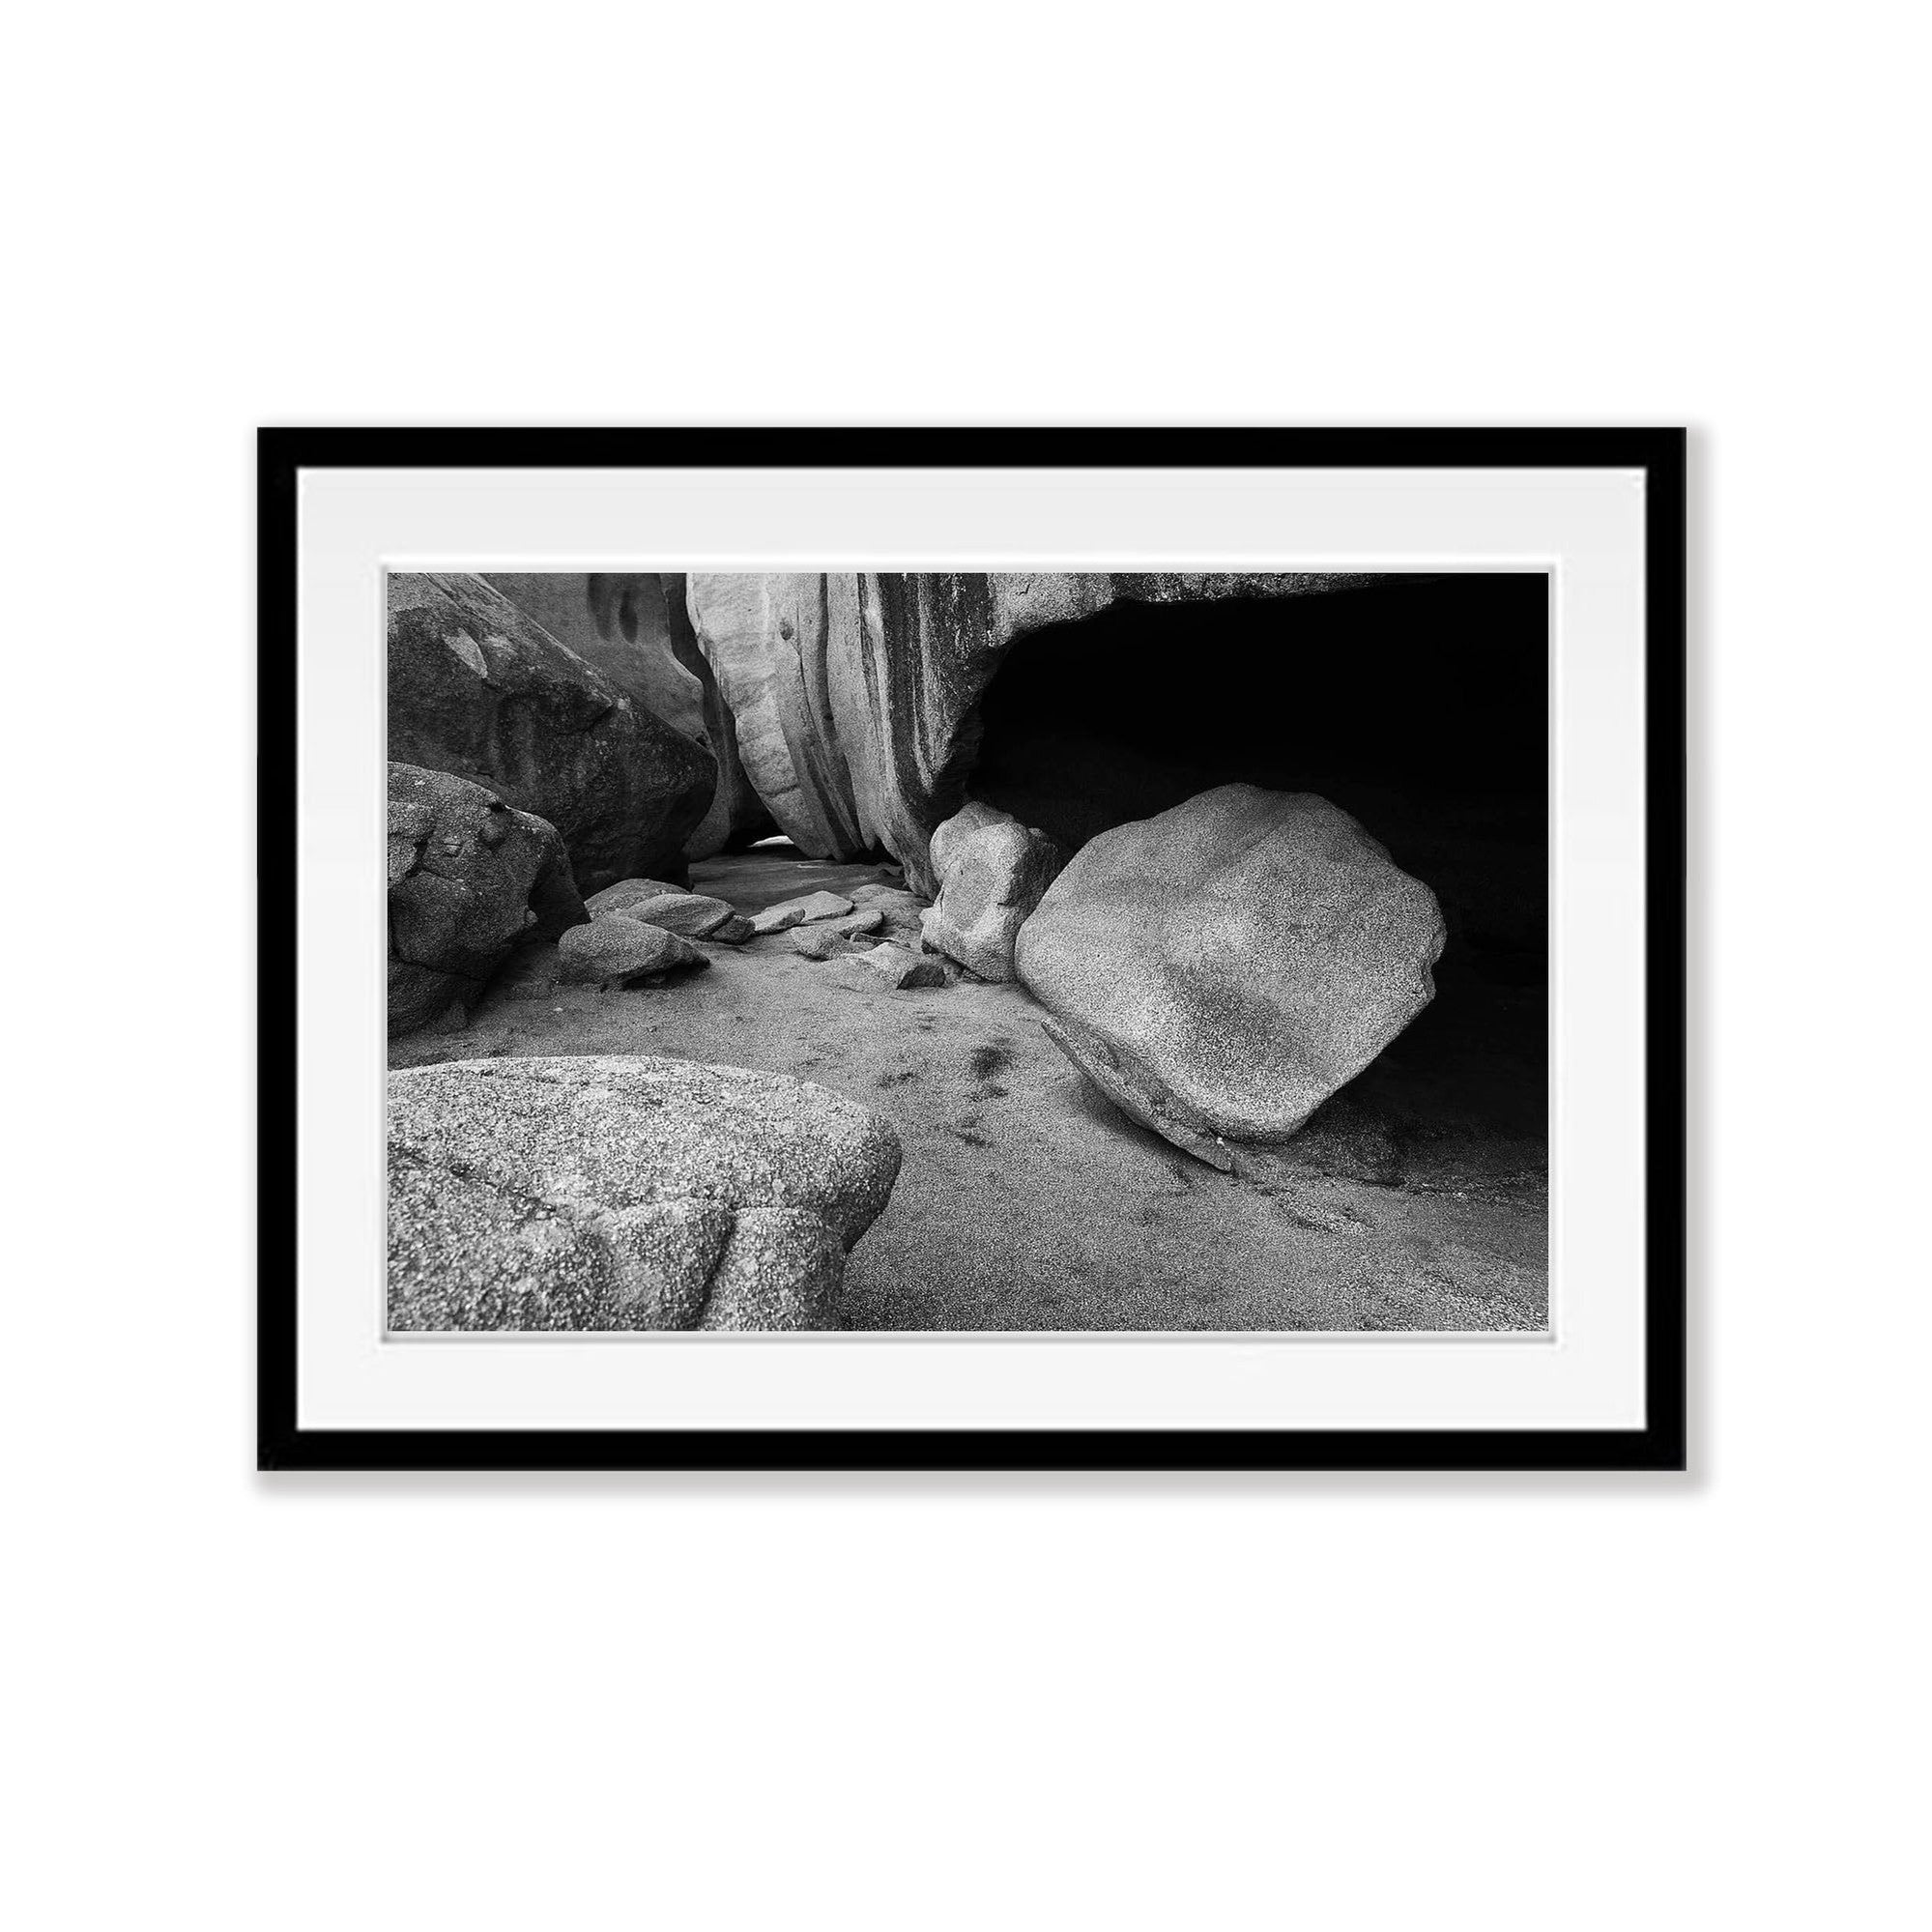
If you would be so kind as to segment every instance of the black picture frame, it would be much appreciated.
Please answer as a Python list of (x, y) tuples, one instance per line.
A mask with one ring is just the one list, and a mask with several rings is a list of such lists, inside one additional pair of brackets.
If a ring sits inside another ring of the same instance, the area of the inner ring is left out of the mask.
[[(540, 429), (278, 428), (258, 432), (259, 1227), (257, 1311), (259, 1470), (1104, 1471), (1681, 1471), (1687, 1467), (1686, 1053), (1686, 900), (1687, 432), (1677, 428)], [(1645, 473), (1646, 1099), (1645, 1423), (1629, 1429), (616, 1430), (315, 1429), (298, 1425), (295, 1100), (295, 773), (298, 473), (315, 468), (741, 467), (1612, 468)]]

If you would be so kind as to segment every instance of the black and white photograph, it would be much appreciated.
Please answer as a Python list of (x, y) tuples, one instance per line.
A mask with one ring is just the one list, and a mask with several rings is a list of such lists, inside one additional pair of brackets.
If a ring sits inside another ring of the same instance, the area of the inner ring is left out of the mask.
[(1925, 1920), (1927, 1246), (1932, 658), (1924, 597), (1926, 26), (1898, 3), (1746, 12), (1710, 0), (1145, 9), (1062, 5), (107, 4), (9, 16), (8, 1160), (3, 1925), (39, 1932), (1893, 1932)]
[(1542, 1331), (1548, 1317), (1548, 576), (1542, 571), (1451, 573), (389, 573), (387, 591), (389, 1330), (444, 1331)]

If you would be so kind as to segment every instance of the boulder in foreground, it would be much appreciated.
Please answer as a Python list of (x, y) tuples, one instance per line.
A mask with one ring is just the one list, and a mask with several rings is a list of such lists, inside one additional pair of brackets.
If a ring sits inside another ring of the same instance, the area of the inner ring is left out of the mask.
[(560, 837), (546, 821), (510, 808), (487, 789), (449, 775), (391, 762), (388, 768), (388, 1018), (392, 1033), (423, 1027), (455, 1003), (471, 1005), (512, 948), (527, 936), (555, 937), (586, 917)]
[(931, 840), (930, 860), (940, 885), (937, 902), (922, 917), (924, 945), (947, 956), (983, 980), (1001, 982), (1014, 978), (1013, 950), (1018, 932), (1065, 862), (1065, 854), (1053, 841), (1003, 812), (974, 799), (937, 828)]
[(900, 1168), (900, 1142), (884, 1119), (817, 1085), (777, 1075), (643, 1056), (508, 1059), (448, 1063), (389, 1075), (389, 1324), (391, 1330), (811, 1329), (831, 1326), (846, 1254), (885, 1205)]
[(1084, 846), (1056, 879), (1018, 935), (1018, 975), (1060, 1024), (1049, 1029), (1058, 1046), (1124, 1110), (1190, 1151), (1213, 1160), (1216, 1139), (1276, 1141), (1291, 1137), (1322, 1102), (1369, 1065), (1434, 995), (1430, 969), (1444, 945), (1443, 918), (1428, 886), (1401, 872), (1358, 822), (1323, 798), (1235, 785), (1212, 790), (1151, 819), (1116, 826)]

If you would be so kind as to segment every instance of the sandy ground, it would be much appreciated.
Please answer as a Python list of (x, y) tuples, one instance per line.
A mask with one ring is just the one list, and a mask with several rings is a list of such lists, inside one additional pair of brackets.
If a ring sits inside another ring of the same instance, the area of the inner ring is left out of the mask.
[[(775, 1071), (816, 1081), (877, 1110), (896, 1124), (906, 1158), (889, 1204), (849, 1261), (841, 1312), (848, 1326), (870, 1329), (1539, 1329), (1545, 1325), (1547, 1214), (1540, 1120), (1456, 1114), (1456, 1039), (1432, 1044), (1413, 1069), (1389, 1054), (1283, 1149), (1244, 1151), (1232, 1176), (1205, 1167), (1123, 1117), (1072, 1068), (1041, 1030), (1041, 1010), (1023, 988), (967, 982), (929, 992), (851, 991), (777, 936), (735, 948), (706, 945), (710, 969), (633, 992), (560, 989), (537, 1000), (487, 994), (463, 1032), (405, 1037), (391, 1048), (392, 1067), (459, 1058), (562, 1053), (651, 1053)], [(873, 867), (769, 858), (755, 852), (695, 866), (692, 883), (748, 910), (822, 885), (835, 891), (885, 876)]]

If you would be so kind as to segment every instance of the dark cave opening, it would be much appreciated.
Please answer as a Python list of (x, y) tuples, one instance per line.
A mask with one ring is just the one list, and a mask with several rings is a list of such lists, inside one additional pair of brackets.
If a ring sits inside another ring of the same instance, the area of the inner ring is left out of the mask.
[(1437, 997), (1371, 1070), (1328, 1105), (1343, 1113), (1368, 1106), (1427, 1133), (1473, 1114), (1501, 1132), (1542, 1138), (1546, 1096), (1548, 577), (1541, 572), (1405, 578), (1313, 596), (1179, 604), (1117, 603), (1088, 620), (1037, 632), (1016, 643), (983, 700), (968, 793), (1076, 848), (1109, 826), (1149, 816), (1230, 781), (1322, 794), (1356, 817), (1441, 902), (1449, 937), (1436, 972)]

